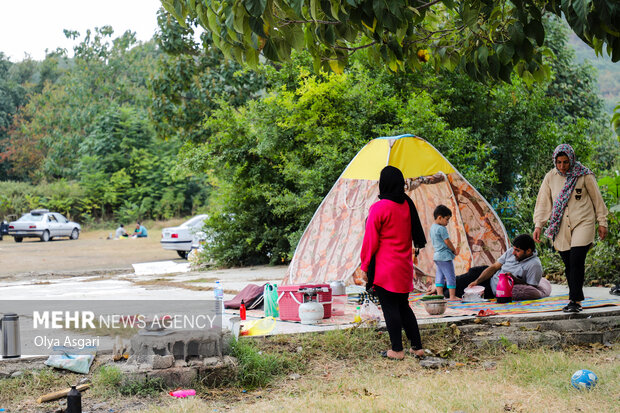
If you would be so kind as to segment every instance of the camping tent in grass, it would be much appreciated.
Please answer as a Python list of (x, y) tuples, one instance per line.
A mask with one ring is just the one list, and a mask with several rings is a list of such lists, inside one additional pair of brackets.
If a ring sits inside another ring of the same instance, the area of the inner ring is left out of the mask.
[[(343, 280), (348, 284), (359, 283), (360, 253), (369, 207), (378, 200), (378, 182), (381, 169), (387, 165), (395, 166), (402, 171), (406, 182), (406, 192), (413, 200), (417, 208), (428, 242), (414, 262), (416, 274), (429, 276), (425, 282), (430, 283), (435, 274), (432, 246), (429, 235), (434, 209), (439, 203), (448, 206), (453, 212), (453, 217), (447, 228), (453, 243), (461, 252), (454, 260), (456, 274), (462, 274), (472, 266), (489, 265), (508, 249), (509, 243), (505, 229), (499, 218), (489, 204), (433, 146), (421, 138), (411, 135), (376, 138), (361, 149), (344, 171), (318, 208), (299, 242), (283, 283), (292, 284), (322, 283), (334, 280)], [(419, 282), (416, 287), (425, 288)]]

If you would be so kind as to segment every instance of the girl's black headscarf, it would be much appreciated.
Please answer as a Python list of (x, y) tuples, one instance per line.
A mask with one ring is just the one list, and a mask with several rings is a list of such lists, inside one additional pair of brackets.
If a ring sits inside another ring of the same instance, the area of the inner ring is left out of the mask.
[(410, 197), (406, 195), (404, 191), (405, 181), (402, 173), (398, 168), (391, 166), (386, 166), (381, 172), (380, 176), (379, 187), (380, 193), (378, 197), (381, 199), (387, 199), (399, 203), (407, 202), (409, 206), (411, 219), (411, 231), (413, 243), (416, 249), (424, 248), (427, 242), (423, 230), (416, 207)]

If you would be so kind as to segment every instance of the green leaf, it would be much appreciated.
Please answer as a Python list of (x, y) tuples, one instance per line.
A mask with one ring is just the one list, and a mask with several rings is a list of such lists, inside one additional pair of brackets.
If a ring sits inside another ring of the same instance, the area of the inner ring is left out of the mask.
[(256, 18), (251, 16), (249, 18), (249, 25), (252, 31), (258, 35), (264, 38), (268, 37), (267, 36), (264, 32), (263, 28), (264, 24), (263, 20), (259, 17), (260, 18)]
[(252, 68), (256, 68), (258, 65), (259, 60), (258, 57), (258, 52), (253, 48), (250, 47), (246, 48), (244, 56), (245, 56), (245, 62)]
[(535, 40), (539, 47), (544, 44), (545, 32), (544, 28), (541, 22), (537, 20), (531, 20), (524, 28), (524, 32), (527, 36), (533, 40)]
[(340, 4), (341, 3), (337, 0), (330, 0), (331, 12), (332, 16), (337, 19), (339, 18)]
[(277, 48), (275, 44), (272, 39), (268, 38), (267, 38), (263, 49), (262, 52), (267, 59), (274, 61), (280, 61), (280, 57), (279, 57)]
[(524, 39), (521, 44), (516, 50), (518, 55), (524, 59), (528, 61), (532, 58), (533, 52), (533, 47), (531, 43), (528, 39)]
[(334, 45), (335, 41), (335, 31), (333, 25), (330, 24), (325, 27), (325, 33), (324, 37), (326, 42), (330, 45)]
[(511, 84), (511, 76), (513, 69), (512, 65), (508, 64), (504, 65), (501, 65), (499, 75), (500, 79), (507, 83)]
[(514, 55), (514, 48), (512, 42), (508, 42), (504, 44), (501, 44), (498, 46), (496, 51), (500, 61), (502, 64), (506, 64), (512, 60)]
[(480, 64), (486, 66), (487, 62), (488, 54), (488, 49), (487, 47), (483, 45), (484, 46), (479, 47), (476, 52), (477, 53), (477, 57)]
[(212, 7), (207, 7), (207, 18), (209, 23), (209, 27), (213, 33), (217, 31), (216, 29), (219, 27), (218, 21), (218, 18), (211, 8)]
[(586, 24), (587, 16), (589, 10), (591, 6), (591, 0), (571, 0), (571, 5), (574, 10), (576, 14), (583, 24)]
[(252, 16), (258, 18), (262, 15), (266, 8), (267, 0), (244, 0), (244, 5), (248, 13)]
[(318, 20), (319, 14), (319, 4), (318, 4), (320, 0), (310, 0), (310, 4), (309, 11), (310, 9), (310, 14), (313, 20)]
[(489, 56), (488, 61), (488, 72), (490, 76), (494, 79), (498, 79), (499, 77), (500, 63), (498, 58), (496, 54)]
[(479, 9), (471, 7), (469, 3), (465, 4), (465, 5), (461, 16), (464, 24), (469, 27), (472, 28), (476, 27), (479, 15)]
[(294, 11), (297, 15), (298, 17), (302, 17), (302, 8), (304, 1), (305, 0), (289, 0), (289, 4), (290, 6)]
[(244, 8), (240, 3), (236, 3), (233, 9), (234, 9), (234, 21), (233, 25), (234, 29), (237, 33), (243, 34), (245, 25), (244, 24), (244, 20), (246, 17), (246, 13)]
[(515, 46), (520, 46), (523, 42), (525, 37), (523, 31), (523, 25), (519, 22), (515, 22), (514, 24), (509, 27), (508, 31), (511, 39)]
[(302, 50), (304, 47), (305, 42), (304, 39), (304, 33), (303, 29), (299, 26), (293, 26), (291, 29), (290, 36), (286, 36), (289, 38), (291, 46), (295, 49), (298, 50)]

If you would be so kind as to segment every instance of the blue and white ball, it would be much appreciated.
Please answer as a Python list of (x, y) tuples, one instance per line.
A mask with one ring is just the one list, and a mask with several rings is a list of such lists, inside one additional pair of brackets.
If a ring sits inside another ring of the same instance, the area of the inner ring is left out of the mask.
[(571, 379), (571, 383), (573, 387), (579, 390), (589, 390), (593, 389), (596, 385), (598, 380), (596, 374), (589, 370), (585, 369), (582, 369), (577, 371), (573, 374)]

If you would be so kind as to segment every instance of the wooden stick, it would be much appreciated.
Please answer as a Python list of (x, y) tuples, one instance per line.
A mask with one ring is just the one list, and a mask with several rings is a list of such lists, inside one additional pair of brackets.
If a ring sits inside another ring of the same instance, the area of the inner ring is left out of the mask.
[[(69, 389), (62, 390), (47, 394), (42, 396), (37, 399), (37, 403), (41, 403), (55, 400), (66, 396), (72, 388), (67, 388)], [(80, 392), (87, 389), (92, 385), (89, 383), (83, 384), (76, 387), (76, 388)]]

